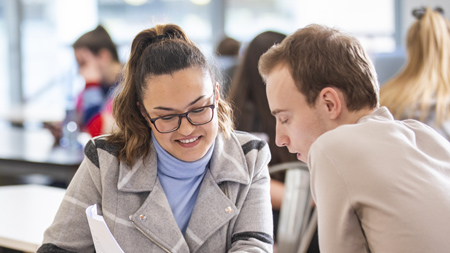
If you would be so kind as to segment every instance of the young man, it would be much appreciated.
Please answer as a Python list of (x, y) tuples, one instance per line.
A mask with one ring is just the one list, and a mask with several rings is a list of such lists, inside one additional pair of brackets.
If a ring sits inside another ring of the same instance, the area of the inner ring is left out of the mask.
[[(116, 47), (109, 34), (103, 26), (99, 25), (94, 29), (88, 32), (79, 37), (73, 44), (74, 53), (78, 66), (79, 73), (86, 81), (85, 87), (76, 99), (74, 107), (76, 107), (75, 115), (66, 115), (66, 120), (70, 117), (78, 123), (82, 131), (87, 132), (93, 137), (110, 132), (114, 125), (114, 120), (112, 116), (112, 104), (113, 92), (115, 88), (120, 80), (122, 73), (122, 65), (119, 59)], [(63, 134), (62, 127), (62, 122), (46, 122), (45, 126), (51, 131), (55, 138), (55, 144), (60, 144), (60, 139)]]
[(120, 81), (123, 67), (119, 59), (117, 49), (109, 34), (103, 26), (99, 25), (94, 29), (84, 34), (73, 43), (74, 54), (79, 68), (79, 73), (82, 75), (86, 82), (85, 88), (79, 96), (77, 103), (77, 111), (82, 117), (82, 127), (85, 132), (86, 130), (92, 137), (111, 132), (114, 122), (112, 115), (112, 103), (113, 91)]
[(450, 143), (429, 127), (415, 120), (395, 121), (386, 107), (379, 107), (379, 86), (374, 68), (360, 43), (354, 38), (333, 29), (317, 25), (310, 25), (288, 37), (280, 44), (273, 47), (260, 58), (259, 69), (267, 84), (267, 95), (270, 108), (277, 121), (276, 142), (278, 146), (285, 146), (301, 160), (308, 163), (310, 169), (312, 194), (317, 205), (320, 252), (448, 252), (450, 248)]

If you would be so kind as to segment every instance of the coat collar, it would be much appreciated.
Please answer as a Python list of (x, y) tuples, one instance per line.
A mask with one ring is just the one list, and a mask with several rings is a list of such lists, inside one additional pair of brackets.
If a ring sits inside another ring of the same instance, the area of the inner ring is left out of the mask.
[[(216, 138), (214, 150), (211, 160), (210, 167), (211, 176), (217, 184), (226, 181), (231, 181), (243, 184), (250, 184), (250, 178), (244, 153), (241, 146), (234, 133), (231, 134), (229, 138), (225, 138), (220, 132)], [(135, 163), (131, 168), (123, 162), (121, 160), (119, 167), (119, 178), (117, 186), (119, 190), (127, 192), (140, 192), (151, 191), (155, 185), (157, 178), (157, 155), (153, 144), (150, 144), (151, 146), (149, 155), (144, 158), (137, 159)]]

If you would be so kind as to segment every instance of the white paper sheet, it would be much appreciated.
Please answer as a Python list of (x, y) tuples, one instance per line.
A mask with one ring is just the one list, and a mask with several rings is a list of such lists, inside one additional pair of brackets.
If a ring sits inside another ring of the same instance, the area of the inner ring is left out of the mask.
[(86, 209), (86, 213), (90, 228), (94, 243), (95, 248), (97, 253), (125, 253), (118, 244), (106, 224), (103, 217), (98, 214), (97, 209), (97, 205), (95, 204), (90, 206)]

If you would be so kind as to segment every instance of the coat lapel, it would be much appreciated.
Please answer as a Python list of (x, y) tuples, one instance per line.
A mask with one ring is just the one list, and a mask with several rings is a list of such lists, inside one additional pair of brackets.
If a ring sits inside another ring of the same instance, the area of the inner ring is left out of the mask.
[(216, 231), (238, 214), (239, 211), (234, 204), (224, 193), (213, 179), (210, 171), (207, 171), (204, 178), (200, 189), (198, 198), (185, 235), (186, 241), (189, 246), (190, 252), (194, 252)]
[(151, 144), (150, 153), (145, 159), (141, 158), (140, 159), (136, 159), (135, 164), (131, 167), (121, 161), (119, 167), (119, 177), (117, 185), (119, 191), (128, 192), (142, 192), (151, 191), (156, 183), (157, 177), (157, 155), (155, 150), (153, 144)]
[(239, 143), (234, 135), (227, 139), (223, 138), (222, 134), (219, 133), (215, 145), (213, 155), (211, 159), (210, 168), (206, 173), (201, 186), (194, 210), (189, 222), (185, 237), (186, 241), (189, 246), (190, 252), (196, 252), (207, 240), (210, 236), (222, 227), (234, 217), (238, 215), (239, 211), (232, 200), (224, 192), (218, 185), (224, 182), (234, 182), (242, 184), (249, 184), (250, 182), (245, 156)]
[(150, 153), (145, 159), (137, 159), (132, 168), (121, 162), (119, 171), (118, 190), (125, 192), (149, 192), (148, 196), (144, 202), (134, 214), (129, 217), (136, 227), (147, 237), (160, 247), (172, 252), (189, 252), (186, 242), (176, 222), (163, 189), (157, 177), (157, 155), (152, 143)]
[(159, 246), (171, 252), (189, 252), (188, 246), (175, 220), (163, 189), (158, 180), (157, 180), (150, 194), (144, 203), (132, 217), (130, 217), (133, 222), (145, 235)]

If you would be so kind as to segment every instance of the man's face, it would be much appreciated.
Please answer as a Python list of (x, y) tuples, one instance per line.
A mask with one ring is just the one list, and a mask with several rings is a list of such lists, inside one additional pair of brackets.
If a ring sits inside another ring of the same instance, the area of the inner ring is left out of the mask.
[(95, 55), (87, 48), (75, 48), (74, 51), (75, 57), (79, 67), (79, 73), (82, 75), (86, 82), (102, 82), (102, 62), (101, 57)]
[(297, 153), (297, 159), (307, 163), (309, 149), (314, 141), (322, 134), (326, 131), (324, 121), (319, 109), (315, 107), (311, 107), (306, 103), (306, 98), (297, 88), (287, 66), (283, 64), (279, 64), (269, 74), (266, 81), (267, 85), (266, 88), (269, 106), (272, 113), (276, 118), (276, 144), (281, 147), (286, 146), (291, 153)]

